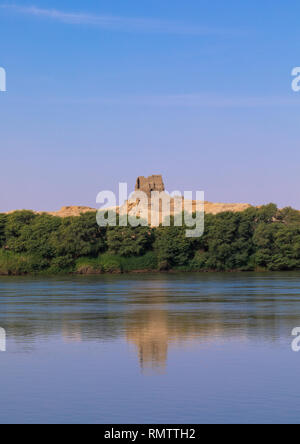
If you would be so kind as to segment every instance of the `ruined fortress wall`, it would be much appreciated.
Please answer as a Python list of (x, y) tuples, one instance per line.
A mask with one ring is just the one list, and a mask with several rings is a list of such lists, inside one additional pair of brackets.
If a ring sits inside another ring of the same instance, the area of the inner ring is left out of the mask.
[(152, 175), (152, 176), (145, 178), (144, 176), (140, 176), (138, 177), (136, 182), (135, 191), (141, 191), (145, 193), (146, 193), (149, 198), (151, 197), (151, 192), (153, 191), (157, 191), (161, 192), (165, 191), (165, 188), (162, 177), (161, 175)]

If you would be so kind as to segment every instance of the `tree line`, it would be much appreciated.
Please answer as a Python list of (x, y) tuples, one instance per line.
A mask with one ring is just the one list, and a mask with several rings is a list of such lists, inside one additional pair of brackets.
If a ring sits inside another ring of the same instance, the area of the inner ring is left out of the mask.
[(36, 214), (30, 211), (17, 211), (10, 214), (0, 214), (0, 275), (14, 275), (32, 273), (88, 273), (144, 271), (152, 270), (213, 271), (233, 271), (294, 270), (300, 268), (300, 212), (289, 207), (279, 210), (274, 203), (257, 208), (253, 206), (242, 212), (224, 212), (216, 215), (206, 214), (204, 235), (200, 238), (186, 238), (185, 233), (186, 227), (159, 227), (155, 228), (145, 227), (98, 227), (94, 211), (77, 217), (60, 218), (46, 214)]

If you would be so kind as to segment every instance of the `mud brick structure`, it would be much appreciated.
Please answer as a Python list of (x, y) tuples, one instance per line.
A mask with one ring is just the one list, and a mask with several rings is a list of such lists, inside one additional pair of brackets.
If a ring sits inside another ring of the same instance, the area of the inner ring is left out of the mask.
[(148, 198), (151, 198), (151, 192), (153, 191), (157, 191), (161, 192), (165, 191), (163, 180), (161, 175), (152, 175), (152, 176), (145, 178), (144, 176), (140, 176), (138, 177), (136, 182), (135, 191), (142, 191), (147, 194)]

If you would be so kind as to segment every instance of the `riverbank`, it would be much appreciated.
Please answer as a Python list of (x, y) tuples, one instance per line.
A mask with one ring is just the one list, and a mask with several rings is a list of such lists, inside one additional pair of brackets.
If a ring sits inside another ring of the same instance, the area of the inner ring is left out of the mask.
[(258, 208), (251, 207), (241, 212), (233, 212), (227, 211), (216, 215), (205, 214), (204, 233), (201, 237), (193, 238), (186, 237), (186, 226), (174, 226), (153, 228), (146, 226), (130, 227), (132, 226), (98, 227), (94, 212), (88, 212), (76, 217), (67, 217), (63, 218), (46, 214), (36, 214), (30, 211), (20, 211), (9, 214), (0, 214), (0, 276), (36, 274), (84, 274), (170, 272), (174, 271), (197, 272), (226, 271), (291, 271), (300, 269), (300, 212), (291, 208), (279, 210), (274, 203)]
[[(115, 255), (105, 254), (97, 258), (81, 258), (76, 261), (74, 266), (60, 269), (56, 266), (50, 266), (41, 270), (35, 269), (35, 263), (36, 259), (27, 255), (15, 254), (7, 252), (0, 252), (0, 276), (60, 276), (84, 275), (88, 276), (120, 274), (158, 274), (193, 273), (232, 273), (236, 272), (240, 273), (251, 272), (271, 272), (265, 267), (256, 267), (244, 269), (229, 269), (225, 270), (205, 269), (199, 269), (190, 264), (170, 268), (166, 267), (159, 267), (155, 254), (150, 252), (141, 257), (125, 258)], [(295, 271), (300, 270), (295, 268), (294, 270), (286, 270), (289, 271)]]

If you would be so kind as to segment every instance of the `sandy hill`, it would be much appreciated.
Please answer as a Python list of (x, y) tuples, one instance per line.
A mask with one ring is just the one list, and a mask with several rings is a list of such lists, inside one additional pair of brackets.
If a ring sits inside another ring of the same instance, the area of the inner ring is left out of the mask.
[[(251, 205), (246, 203), (214, 203), (205, 201), (204, 205), (205, 213), (210, 214), (216, 214), (227, 211), (236, 212), (240, 212), (245, 210), (251, 207)], [(46, 213), (55, 216), (64, 218), (69, 217), (79, 216), (88, 212), (94, 212), (98, 211), (94, 208), (83, 206), (63, 206), (60, 210), (52, 212), (34, 212), (37, 214)], [(132, 210), (135, 204), (130, 203), (128, 209)], [(193, 201), (193, 212), (196, 207), (196, 201)], [(173, 206), (171, 201), (171, 214), (173, 214)], [(116, 206), (116, 211), (120, 213), (120, 208)], [(123, 205), (122, 212), (123, 212), (125, 207)], [(6, 214), (12, 213), (12, 211), (8, 213)]]

